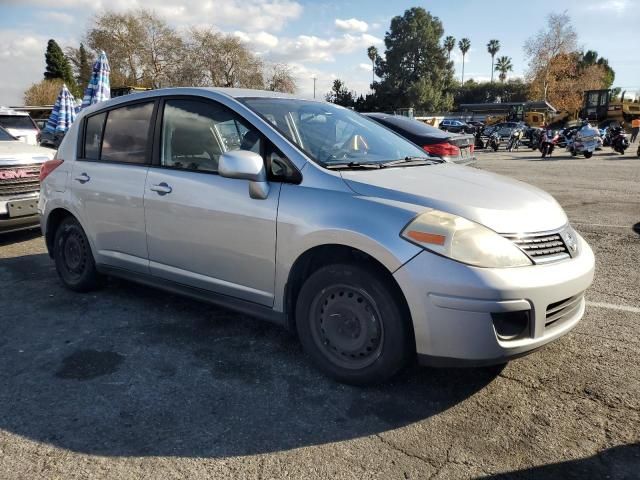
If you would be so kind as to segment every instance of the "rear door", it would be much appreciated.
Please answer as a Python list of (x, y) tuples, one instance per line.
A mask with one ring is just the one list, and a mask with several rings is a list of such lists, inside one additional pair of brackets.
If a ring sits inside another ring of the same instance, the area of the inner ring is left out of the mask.
[(148, 256), (146, 240), (143, 198), (146, 177), (151, 157), (152, 131), (155, 104), (152, 100), (122, 106), (90, 116), (86, 120), (79, 158), (74, 163), (72, 174), (72, 198), (81, 214), (82, 220), (88, 235), (94, 240), (96, 262), (143, 273), (148, 273)]
[(157, 147), (158, 155), (148, 174), (144, 196), (150, 273), (164, 279), (269, 306), (273, 305), (274, 289), (277, 205), (281, 183), (271, 182), (270, 193), (266, 199), (250, 199), (248, 181), (221, 177), (218, 173), (218, 160), (225, 151), (241, 149), (264, 154), (265, 140), (251, 125), (230, 109), (214, 101), (190, 97), (165, 100), (158, 123)]

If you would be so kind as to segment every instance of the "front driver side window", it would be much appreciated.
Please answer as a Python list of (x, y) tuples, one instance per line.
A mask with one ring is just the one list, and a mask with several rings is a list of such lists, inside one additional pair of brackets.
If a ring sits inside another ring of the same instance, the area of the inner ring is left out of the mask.
[(234, 150), (249, 150), (261, 153), (261, 136), (255, 129), (247, 124), (236, 114), (224, 106), (195, 100), (166, 100), (164, 108), (162, 134), (161, 162), (163, 166), (209, 172), (217, 172), (220, 154)]

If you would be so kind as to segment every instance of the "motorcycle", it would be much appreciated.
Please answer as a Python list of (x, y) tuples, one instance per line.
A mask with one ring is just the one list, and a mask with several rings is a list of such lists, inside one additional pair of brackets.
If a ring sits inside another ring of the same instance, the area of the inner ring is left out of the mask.
[(586, 159), (591, 158), (594, 152), (599, 147), (599, 131), (595, 129), (587, 122), (585, 122), (580, 129), (575, 131), (568, 139), (567, 145), (567, 149), (573, 157), (581, 153)]
[(529, 140), (529, 147), (534, 151), (539, 149), (541, 140), (545, 130), (538, 128), (532, 128), (527, 132), (527, 137)]
[(512, 152), (513, 149), (517, 150), (524, 135), (524, 131), (519, 128), (515, 128), (517, 129), (513, 129), (510, 135), (507, 146), (507, 151)]
[(493, 149), (494, 152), (498, 151), (501, 139), (500, 136), (496, 131), (491, 134), (489, 138), (488, 145), (489, 148)]
[(553, 131), (549, 130), (544, 133), (541, 140), (540, 147), (539, 147), (542, 154), (542, 158), (546, 158), (547, 156), (551, 156), (555, 147), (559, 143), (560, 135), (558, 131)]
[(487, 147), (483, 138), (484, 134), (484, 129), (480, 128), (479, 127), (474, 135), (474, 145), (476, 149), (483, 149)]
[(614, 127), (610, 127), (607, 134), (608, 138), (608, 143), (614, 151), (623, 155), (629, 146), (629, 141), (626, 134), (621, 126), (616, 126)]

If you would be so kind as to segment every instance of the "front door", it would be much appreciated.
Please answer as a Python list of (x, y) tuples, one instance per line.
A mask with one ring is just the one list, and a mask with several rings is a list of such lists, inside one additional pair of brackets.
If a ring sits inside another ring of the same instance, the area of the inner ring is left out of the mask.
[(87, 232), (91, 236), (96, 250), (96, 262), (148, 274), (148, 265), (143, 199), (146, 177), (150, 160), (150, 140), (154, 101), (123, 106), (88, 117), (84, 129), (84, 136), (79, 157), (74, 163), (72, 174), (72, 196)]
[(160, 141), (160, 165), (149, 168), (144, 197), (150, 272), (154, 275), (177, 282), (269, 306), (273, 305), (274, 289), (277, 205), (281, 184), (273, 183), (267, 199), (250, 199), (248, 181), (220, 177), (217, 172), (219, 156), (226, 151), (237, 149), (253, 150), (259, 154), (262, 150), (262, 138), (255, 129), (228, 108), (212, 101), (192, 99), (168, 99), (164, 103)]

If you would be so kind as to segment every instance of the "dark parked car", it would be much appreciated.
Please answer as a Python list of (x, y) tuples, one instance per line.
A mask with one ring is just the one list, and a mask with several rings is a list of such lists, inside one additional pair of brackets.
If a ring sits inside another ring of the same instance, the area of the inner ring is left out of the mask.
[(454, 133), (468, 133), (470, 134), (475, 133), (476, 129), (475, 127), (464, 122), (460, 120), (452, 119), (445, 119), (440, 122), (439, 127), (440, 130), (446, 131)]
[(443, 131), (419, 121), (405, 117), (378, 113), (365, 113), (364, 115), (390, 129), (419, 146), (431, 155), (454, 163), (465, 164), (475, 161), (474, 150), (474, 139), (472, 135), (456, 134)]

